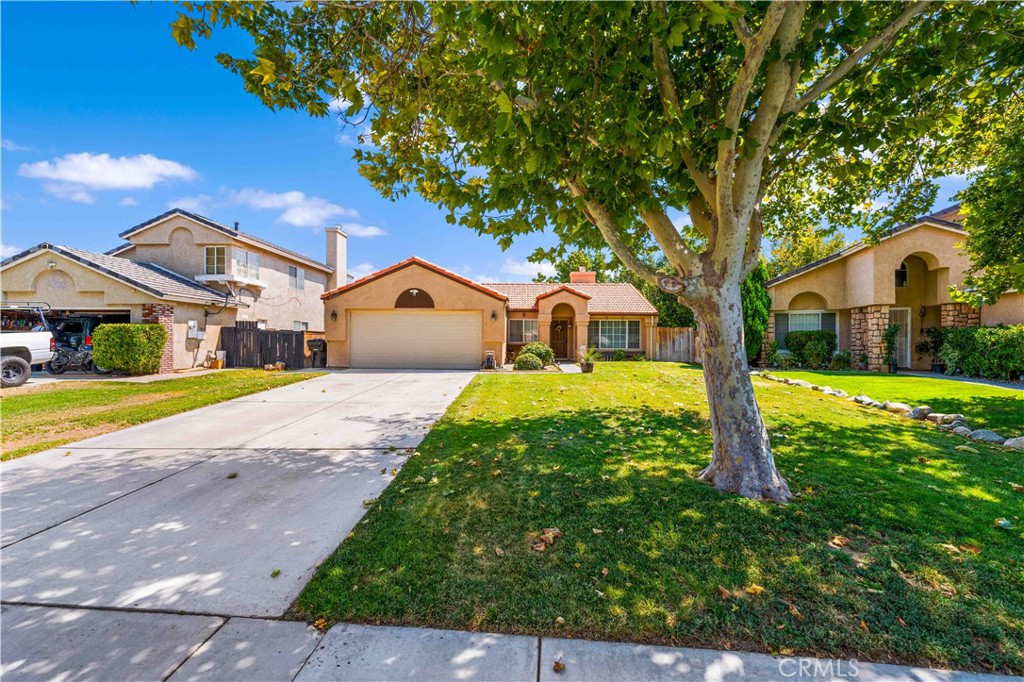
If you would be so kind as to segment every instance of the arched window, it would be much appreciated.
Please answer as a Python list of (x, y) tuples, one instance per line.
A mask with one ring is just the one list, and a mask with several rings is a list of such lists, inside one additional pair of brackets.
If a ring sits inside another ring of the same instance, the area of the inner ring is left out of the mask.
[(905, 261), (900, 264), (902, 265), (895, 271), (895, 287), (899, 288), (906, 287), (908, 280), (907, 281), (908, 268)]
[(421, 289), (412, 288), (405, 291), (396, 299), (395, 308), (434, 308), (434, 303), (430, 295)]

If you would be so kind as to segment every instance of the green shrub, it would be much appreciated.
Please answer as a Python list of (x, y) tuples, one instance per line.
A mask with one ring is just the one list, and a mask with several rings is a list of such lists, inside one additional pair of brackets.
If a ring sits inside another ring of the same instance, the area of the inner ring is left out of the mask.
[(645, 362), (647, 359), (645, 354), (643, 353), (639, 353), (631, 357), (633, 361), (641, 362)]
[(886, 365), (892, 365), (897, 362), (896, 355), (897, 344), (901, 328), (900, 324), (890, 324), (885, 329), (883, 333), (883, 346), (885, 351)]
[(834, 354), (837, 348), (837, 337), (834, 331), (822, 330), (818, 331), (794, 331), (786, 334), (785, 341), (787, 348), (798, 364), (806, 364), (810, 361), (806, 353), (807, 345), (815, 341), (822, 342), (816, 346), (814, 351), (816, 356), (820, 355), (822, 359), (819, 364)]
[(938, 357), (947, 365), (947, 373), (995, 379), (1004, 379), (1015, 380), (1024, 375), (1024, 324), (1013, 326), (949, 328), (945, 330), (943, 343)]
[(158, 324), (103, 324), (93, 331), (93, 360), (95, 364), (106, 369), (123, 371), (135, 375), (155, 373), (159, 371), (161, 358), (167, 338), (166, 328)]
[(780, 354), (777, 361), (778, 367), (781, 370), (790, 370), (798, 368), (799, 364), (795, 357), (790, 353), (788, 354)]
[(612, 356), (612, 361), (624, 361), (627, 359), (627, 355), (623, 349), (616, 349)]
[(839, 352), (833, 355), (829, 364), (829, 369), (836, 371), (850, 370), (852, 367), (852, 353), (843, 351), (845, 352)]
[(779, 358), (780, 346), (777, 340), (773, 339), (770, 343), (765, 354), (765, 365), (769, 367), (774, 366), (777, 362)]
[(543, 343), (539, 342), (532, 342), (523, 346), (520, 350), (520, 354), (531, 354), (538, 358), (545, 366), (553, 364), (554, 360), (554, 352), (550, 347)]
[(514, 364), (514, 370), (523, 371), (529, 371), (542, 370), (544, 365), (540, 358), (531, 353), (521, 353), (516, 358)]
[(822, 367), (825, 363), (827, 358), (829, 358), (829, 345), (826, 339), (819, 338), (814, 338), (808, 343), (804, 347), (803, 351), (808, 367), (816, 369)]

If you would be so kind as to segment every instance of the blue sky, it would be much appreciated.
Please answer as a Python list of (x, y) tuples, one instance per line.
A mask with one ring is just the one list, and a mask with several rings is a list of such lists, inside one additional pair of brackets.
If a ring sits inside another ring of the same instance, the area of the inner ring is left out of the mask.
[[(349, 233), (349, 269), (357, 276), (416, 255), (480, 281), (530, 280), (538, 268), (525, 259), (537, 246), (550, 244), (551, 236), (534, 235), (521, 239), (506, 253), (490, 238), (444, 222), (442, 212), (414, 197), (393, 203), (381, 198), (358, 173), (351, 158), (353, 131), (342, 131), (337, 121), (293, 112), (271, 112), (243, 90), (239, 79), (213, 61), (217, 51), (243, 52), (247, 38), (222, 32), (191, 53), (172, 42), (168, 25), (176, 16), (176, 7), (163, 3), (5, 3), (0, 4), (0, 134), (0, 194), (2, 201), (0, 237), (4, 257), (45, 240), (103, 252), (118, 244), (117, 233), (175, 206), (197, 211), (227, 225), (238, 220), (242, 229), (322, 260), (324, 252), (323, 226), (343, 223)], [(945, 205), (963, 181), (945, 180), (937, 204)]]

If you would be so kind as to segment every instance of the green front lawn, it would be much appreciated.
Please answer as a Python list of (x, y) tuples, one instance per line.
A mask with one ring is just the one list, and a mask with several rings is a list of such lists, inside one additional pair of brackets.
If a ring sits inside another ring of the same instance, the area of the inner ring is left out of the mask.
[(928, 405), (938, 412), (964, 414), (973, 428), (987, 428), (997, 431), (1006, 438), (1024, 436), (1024, 390), (1020, 390), (934, 377), (857, 372), (809, 371), (771, 371), (773, 375), (798, 379), (843, 390), (852, 395), (865, 394), (879, 401), (903, 402), (912, 406)]
[(3, 461), (51, 448), (67, 443), (265, 390), (320, 376), (316, 373), (269, 373), (262, 370), (233, 370), (198, 376), (173, 378), (147, 383), (111, 381), (79, 381), (50, 384), (27, 390), (21, 389), (3, 394), (0, 427)]
[[(1024, 673), (1024, 497), (1008, 481), (1024, 482), (1024, 455), (977, 444), (977, 454), (955, 450), (963, 441), (927, 426), (805, 390), (761, 380), (756, 383), (782, 471), (800, 498), (783, 507), (722, 494), (694, 479), (712, 448), (701, 372), (667, 363), (600, 363), (593, 375), (481, 375), (467, 388), (340, 548), (322, 566), (296, 602), (296, 612), (312, 621), (403, 624), (830, 656)], [(563, 533), (542, 553), (531, 548), (542, 530), (555, 526)], [(996, 528), (996, 517), (1010, 517), (1013, 530)]]

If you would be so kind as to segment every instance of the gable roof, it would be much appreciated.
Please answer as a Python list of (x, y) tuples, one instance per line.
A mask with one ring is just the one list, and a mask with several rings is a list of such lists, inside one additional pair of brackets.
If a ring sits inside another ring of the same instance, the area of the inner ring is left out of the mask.
[(531, 283), (489, 283), (484, 285), (508, 296), (510, 309), (514, 311), (536, 311), (538, 299), (561, 291), (568, 290), (588, 298), (588, 312), (592, 314), (643, 315), (657, 315), (659, 311), (630, 283), (575, 283), (571, 284)]
[(345, 285), (324, 293), (321, 298), (326, 300), (348, 292), (390, 274), (414, 265), (417, 265), (452, 280), (502, 301), (509, 300), (506, 295), (484, 285), (479, 284), (415, 256), (406, 260), (356, 280)]
[[(272, 243), (264, 239), (219, 223), (198, 214), (178, 208), (172, 209), (151, 219), (130, 228), (120, 233), (119, 237), (126, 239), (175, 216), (185, 217), (204, 226), (237, 239), (242, 242), (253, 244), (315, 268), (327, 273), (332, 273), (334, 268), (299, 253)], [(107, 255), (115, 255), (131, 247), (130, 242), (107, 251)]]
[(560, 284), (560, 285), (541, 294), (536, 297), (537, 300), (551, 296), (562, 292), (566, 292), (588, 300), (592, 299), (592, 296), (581, 291), (568, 284)]
[[(927, 225), (944, 229), (964, 235), (968, 233), (963, 229), (961, 205), (957, 204), (919, 218), (914, 221), (897, 226), (890, 230), (879, 239), (879, 243), (903, 232)], [(770, 287), (799, 275), (827, 264), (841, 259), (860, 251), (878, 245), (861, 242), (856, 242), (842, 250), (780, 275), (767, 281), (764, 286)]]
[(158, 298), (178, 301), (219, 305), (225, 304), (237, 306), (228, 301), (225, 294), (204, 286), (183, 276), (152, 263), (133, 261), (111, 255), (96, 253), (72, 247), (42, 243), (0, 262), (0, 268), (5, 268), (19, 261), (47, 252), (56, 253), (91, 269)]

